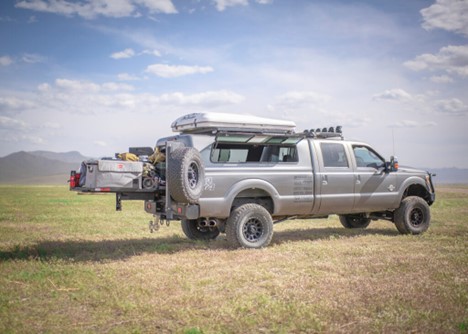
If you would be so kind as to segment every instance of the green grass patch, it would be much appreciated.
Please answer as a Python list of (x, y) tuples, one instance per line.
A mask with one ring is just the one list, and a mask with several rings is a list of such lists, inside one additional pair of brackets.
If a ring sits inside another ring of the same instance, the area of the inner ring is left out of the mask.
[(343, 228), (336, 217), (321, 220), (291, 221), (276, 225), (272, 244), (264, 250), (231, 250), (223, 235), (213, 242), (193, 242), (185, 238), (177, 221), (150, 234), (147, 223), (152, 217), (144, 212), (142, 202), (124, 202), (124, 212), (115, 212), (113, 195), (78, 195), (63, 187), (1, 186), (0, 191), (0, 333), (62, 332), (159, 333), (185, 333), (190, 334), (262, 332), (276, 333), (325, 332), (365, 332), (467, 333), (468, 301), (468, 187), (446, 187), (437, 192), (437, 202), (432, 207), (432, 223), (427, 233), (419, 236), (401, 236), (390, 222), (373, 222), (366, 230), (348, 230)]

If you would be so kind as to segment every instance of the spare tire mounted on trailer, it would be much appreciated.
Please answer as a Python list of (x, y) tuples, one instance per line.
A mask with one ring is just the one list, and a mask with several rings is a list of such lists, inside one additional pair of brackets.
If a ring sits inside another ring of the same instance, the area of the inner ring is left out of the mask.
[(183, 203), (197, 203), (203, 191), (204, 187), (205, 175), (204, 166), (199, 152), (195, 148), (189, 147), (175, 149), (169, 156), (169, 168), (166, 173), (168, 178), (171, 197), (176, 201)]

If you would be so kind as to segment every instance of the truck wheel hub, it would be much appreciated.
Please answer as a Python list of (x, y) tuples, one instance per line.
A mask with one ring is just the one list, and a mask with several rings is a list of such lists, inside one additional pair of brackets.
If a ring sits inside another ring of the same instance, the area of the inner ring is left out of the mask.
[(248, 241), (254, 242), (258, 240), (261, 236), (263, 233), (263, 229), (262, 225), (260, 221), (254, 218), (252, 219), (251, 219), (244, 225), (243, 229), (243, 233), (245, 237)]
[(423, 223), (424, 217), (424, 215), (421, 209), (417, 208), (414, 208), (410, 213), (410, 223), (414, 226), (418, 226)]

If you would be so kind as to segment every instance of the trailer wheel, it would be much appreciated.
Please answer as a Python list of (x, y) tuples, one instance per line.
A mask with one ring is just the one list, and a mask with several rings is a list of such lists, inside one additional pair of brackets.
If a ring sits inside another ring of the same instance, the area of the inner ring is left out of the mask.
[(171, 196), (175, 201), (183, 203), (197, 203), (200, 197), (204, 187), (204, 181), (205, 177), (204, 168), (199, 152), (194, 148), (188, 147), (180, 148), (171, 153), (169, 159), (169, 170), (166, 171), (169, 183), (170, 193)]
[(232, 212), (226, 223), (226, 234), (228, 242), (231, 246), (236, 248), (240, 247), (247, 248), (259, 248), (266, 247), (271, 241), (273, 234), (273, 222), (270, 213), (263, 207), (257, 204), (249, 203), (236, 208)]
[(181, 221), (181, 226), (184, 233), (189, 239), (194, 240), (210, 240), (215, 239), (221, 233), (217, 227), (201, 226), (197, 220), (189, 220), (185, 219)]
[(339, 219), (341, 224), (346, 228), (352, 229), (361, 228), (365, 228), (369, 225), (371, 220), (370, 219), (363, 216), (353, 215), (339, 215)]
[(402, 234), (419, 234), (425, 232), (428, 228), (430, 223), (431, 217), (430, 210), (428, 205), (426, 201), (420, 197), (414, 196), (410, 196), (403, 199), (399, 208), (395, 210), (394, 215), (394, 223), (398, 230)]

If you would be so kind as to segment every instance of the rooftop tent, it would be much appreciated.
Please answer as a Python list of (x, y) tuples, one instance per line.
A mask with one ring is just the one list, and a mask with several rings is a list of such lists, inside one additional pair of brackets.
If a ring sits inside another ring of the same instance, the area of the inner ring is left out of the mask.
[(240, 132), (244, 131), (261, 133), (282, 134), (294, 133), (296, 125), (293, 121), (272, 119), (246, 115), (218, 113), (193, 113), (181, 117), (174, 121), (171, 126), (174, 132), (189, 133), (201, 133), (234, 132)]

